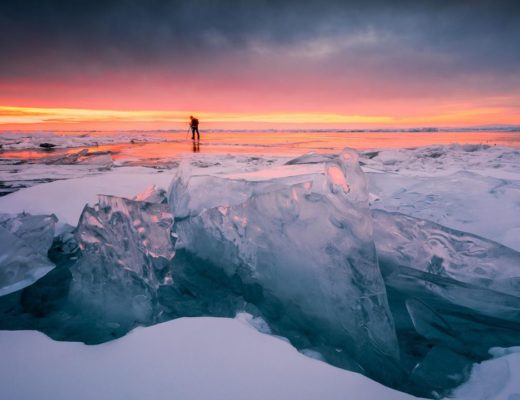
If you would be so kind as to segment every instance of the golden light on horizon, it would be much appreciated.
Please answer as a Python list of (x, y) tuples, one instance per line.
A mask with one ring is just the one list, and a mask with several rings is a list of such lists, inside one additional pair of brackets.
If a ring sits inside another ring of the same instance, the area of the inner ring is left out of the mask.
[(455, 110), (448, 109), (443, 114), (398, 116), (392, 115), (355, 115), (336, 113), (313, 112), (303, 113), (292, 112), (282, 113), (218, 113), (214, 112), (178, 110), (167, 111), (163, 110), (124, 110), (68, 108), (24, 107), (16, 106), (0, 106), (0, 128), (16, 128), (23, 129), (33, 127), (41, 128), (61, 126), (65, 129), (110, 125), (115, 129), (119, 129), (118, 125), (129, 129), (134, 124), (144, 125), (149, 124), (154, 128), (158, 125), (168, 126), (172, 128), (185, 126), (189, 115), (193, 114), (200, 118), (205, 124), (230, 124), (234, 126), (248, 126), (258, 124), (264, 127), (269, 125), (275, 126), (294, 125), (303, 126), (308, 125), (329, 127), (334, 126), (398, 127), (444, 125), (475, 125), (493, 123), (498, 115), (504, 123), (515, 124), (519, 122), (517, 115), (508, 113), (507, 109), (496, 107), (478, 107)]

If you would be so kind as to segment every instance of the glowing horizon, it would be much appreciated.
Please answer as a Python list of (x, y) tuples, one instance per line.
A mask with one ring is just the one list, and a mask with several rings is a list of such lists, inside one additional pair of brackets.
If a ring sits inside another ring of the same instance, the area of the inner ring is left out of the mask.
[(228, 128), (260, 129), (293, 126), (297, 128), (313, 127), (353, 129), (364, 128), (398, 128), (443, 127), (467, 127), (487, 125), (518, 125), (520, 120), (516, 114), (508, 115), (507, 109), (490, 107), (486, 108), (470, 108), (433, 115), (412, 115), (403, 117), (392, 115), (356, 115), (320, 112), (252, 113), (227, 113), (181, 110), (174, 111), (160, 110), (128, 110), (40, 107), (0, 106), (0, 130), (27, 130), (48, 129), (63, 130), (105, 129), (115, 130), (136, 127), (143, 130), (147, 126), (151, 129), (181, 129), (186, 126), (189, 114), (197, 115), (205, 129)]
[(515, 17), (520, 10), (518, 1), (508, 0), (499, 3), (451, 1), (439, 6), (435, 0), (421, 2), (349, 1), (210, 2), (176, 1), (138, 2), (131, 5), (118, 1), (80, 3), (42, 0), (29, 5), (15, 1), (3, 10), (0, 32), (0, 50), (4, 56), (0, 65), (0, 130), (179, 129), (185, 127), (188, 115), (200, 116), (202, 129), (335, 128), (344, 129), (373, 128), (466, 127), (486, 125), (520, 125), (520, 55), (516, 39), (520, 34), (520, 25)]

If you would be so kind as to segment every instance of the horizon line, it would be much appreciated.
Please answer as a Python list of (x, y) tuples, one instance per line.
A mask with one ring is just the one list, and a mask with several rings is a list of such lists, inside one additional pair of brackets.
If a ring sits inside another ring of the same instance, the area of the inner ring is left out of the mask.
[[(212, 133), (233, 132), (240, 133), (271, 132), (314, 132), (318, 133), (323, 132), (367, 133), (388, 132), (428, 133), (443, 132), (469, 132), (473, 131), (480, 132), (498, 131), (505, 132), (520, 132), (520, 124), (516, 125), (500, 124), (488, 124), (485, 126), (477, 125), (473, 126), (457, 127), (428, 126), (418, 127), (372, 128), (293, 128), (281, 129), (275, 128), (241, 129), (211, 128), (202, 131)], [(17, 133), (103, 133), (117, 132), (138, 133), (140, 132), (147, 133), (159, 132), (182, 133), (186, 132), (186, 129), (180, 129), (176, 128), (172, 129), (27, 129), (1, 129), (0, 123), (0, 134)]]

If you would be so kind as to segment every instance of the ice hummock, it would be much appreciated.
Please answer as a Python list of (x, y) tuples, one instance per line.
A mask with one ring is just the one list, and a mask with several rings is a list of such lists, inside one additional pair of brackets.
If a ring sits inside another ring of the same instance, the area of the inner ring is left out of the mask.
[(477, 310), (484, 314), (507, 319), (520, 320), (520, 253), (497, 243), (471, 234), (447, 228), (432, 222), (397, 213), (391, 213), (380, 210), (373, 210), (374, 236), (378, 254), (387, 284), (394, 285), (401, 285), (431, 293), (455, 304)]
[(72, 304), (77, 304), (84, 312), (97, 314), (102, 321), (114, 324), (127, 325), (137, 322), (148, 324), (154, 320), (154, 305), (156, 301), (156, 291), (159, 285), (171, 282), (171, 262), (175, 254), (172, 231), (173, 217), (167, 205), (138, 201), (112, 196), (100, 195), (98, 203), (92, 207), (85, 206), (75, 233), (82, 254), (76, 263), (71, 266), (72, 280), (69, 297)]
[[(52, 249), (49, 253), (57, 268), (32, 285), (3, 298), (0, 304), (0, 326), (4, 329), (39, 329), (58, 340), (76, 340), (88, 343), (100, 343), (122, 336), (138, 325), (148, 325), (158, 322), (158, 287), (172, 283), (172, 260), (175, 254), (174, 246), (175, 238), (172, 232), (173, 217), (167, 205), (112, 196), (99, 195), (97, 204), (85, 206), (77, 227), (62, 227), (63, 231), (55, 237)], [(153, 201), (158, 200), (165, 194), (154, 186), (136, 197)]]
[[(215, 315), (232, 317), (235, 311), (245, 309), (264, 318), (274, 334), (288, 337), (305, 354), (321, 354), (331, 363), (346, 366), (337, 360), (345, 355), (345, 351), (338, 353), (335, 360), (325, 347), (312, 346), (311, 339), (317, 332), (281, 323), (287, 320), (286, 315), (279, 313), (281, 302), (274, 305), (259, 302), (255, 310), (241, 295), (254, 302), (259, 292), (258, 286), (245, 286), (225, 275), (223, 270), (179, 248), (171, 262), (173, 283), (156, 287), (132, 271), (125, 273), (98, 292), (85, 291), (86, 296), (100, 294), (98, 303), (71, 303), (69, 295), (72, 268), (83, 255), (76, 250), (75, 241), (68, 233), (54, 239), (64, 253), (65, 263), (56, 258), (56, 247), (48, 254), (57, 267), (33, 285), (0, 298), (0, 329), (38, 329), (59, 340), (78, 340), (95, 343), (121, 336), (134, 327), (185, 316)], [(399, 387), (411, 393), (438, 396), (463, 381), (472, 363), (486, 359), (488, 347), (518, 345), (519, 324), (514, 320), (515, 314), (507, 312), (508, 303), (517, 309), (515, 296), (482, 286), (417, 270), (396, 269), (382, 257), (381, 262), (387, 282), (387, 294), (401, 349), (400, 365), (408, 371), (408, 380)], [(430, 219), (443, 225), (487, 237), (507, 245), (518, 242), (515, 208), (517, 203), (518, 152), (483, 146), (466, 149), (436, 146), (441, 148), (395, 151), (402, 161), (393, 162), (392, 155), (379, 152), (364, 166), (369, 172), (368, 177), (377, 199), (372, 206), (402, 212), (423, 220)], [(221, 200), (228, 201), (231, 210), (257, 198), (304, 186), (307, 181), (320, 187), (324, 164), (335, 161), (336, 155), (309, 154), (287, 162), (287, 158), (267, 159), (259, 162), (229, 157), (197, 159), (191, 162), (193, 173), (184, 170), (182, 174), (189, 186), (184, 192), (185, 207), (176, 209), (177, 223), (183, 224), (190, 219), (215, 208)], [(120, 168), (88, 178), (77, 178), (40, 185), (2, 198), (1, 207), (5, 211), (16, 212), (26, 209), (34, 213), (56, 212), (61, 221), (75, 225), (85, 201), (94, 202), (96, 192), (131, 197), (141, 188), (152, 183), (167, 185), (172, 175), (134, 168)], [(161, 203), (165, 197), (151, 188), (133, 200)], [(226, 200), (229, 181), (238, 181), (245, 192)], [(429, 243), (419, 238), (416, 245), (426, 252), (430, 251)], [(468, 252), (467, 261), (477, 261), (482, 253)], [(502, 315), (492, 315), (497, 304), (506, 310)], [(397, 259), (400, 241), (394, 248), (387, 246)], [(68, 193), (75, 194), (66, 204), (60, 200)], [(179, 197), (172, 197), (172, 207), (181, 204)], [(436, 258), (431, 270), (440, 270)], [(28, 164), (19, 168), (29, 174)], [(208, 177), (200, 174), (211, 175), (212, 185), (207, 184)], [(99, 313), (106, 306), (111, 313)], [(348, 188), (339, 181), (337, 188)], [(481, 306), (490, 311), (482, 314)], [(415, 220), (428, 226), (430, 222)], [(458, 303), (465, 295), (466, 303)], [(99, 274), (97, 285), (103, 281)], [(268, 165), (269, 170), (258, 170)], [(93, 256), (94, 265), (99, 260)], [(411, 275), (399, 275), (403, 271)]]
[(518, 344), (518, 332), (520, 328), (520, 253), (499, 244), (477, 236), (445, 227), (432, 222), (393, 212), (373, 210), (374, 236), (379, 259), (379, 263), (388, 292), (390, 306), (394, 318), (404, 364), (410, 363), (411, 369), (407, 386), (412, 392), (425, 396), (446, 394), (447, 389), (456, 387), (467, 379), (472, 364), (487, 358), (487, 350), (494, 345), (508, 347)]
[(170, 199), (177, 220), (175, 230), (179, 237), (178, 247), (225, 272), (229, 279), (240, 281), (245, 298), (261, 309), (268, 321), (282, 331), (307, 332), (313, 346), (325, 345), (336, 349), (368, 373), (388, 382), (397, 377), (398, 369), (394, 367), (398, 357), (398, 349), (391, 315), (389, 311), (384, 284), (379, 271), (373, 240), (366, 183), (354, 152), (346, 151), (339, 155), (305, 165), (305, 159), (285, 167), (286, 171), (273, 178), (273, 172), (234, 175), (226, 177), (181, 175), (171, 188)]
[(57, 220), (54, 215), (31, 215), (22, 213), (17, 215), (0, 214), (0, 296), (14, 292), (30, 285), (42, 277), (55, 267), (47, 255), (53, 241), (55, 224)]
[(87, 205), (82, 212), (76, 233), (77, 239), (84, 256), (90, 254), (99, 254), (109, 265), (117, 265), (123, 268), (134, 272), (146, 279), (149, 284), (156, 285), (162, 282), (164, 278), (160, 278), (161, 265), (163, 261), (168, 262), (174, 257), (174, 252), (172, 231), (173, 217), (167, 205), (129, 199), (113, 196), (99, 195), (97, 204), (92, 207)]

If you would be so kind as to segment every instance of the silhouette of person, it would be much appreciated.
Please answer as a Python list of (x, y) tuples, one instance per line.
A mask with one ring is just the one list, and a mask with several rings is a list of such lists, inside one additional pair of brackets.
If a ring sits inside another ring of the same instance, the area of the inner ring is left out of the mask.
[(197, 134), (197, 140), (200, 140), (200, 135), (198, 127), (199, 125), (199, 120), (196, 118), (192, 116), (190, 116), (190, 125), (192, 133), (192, 140), (196, 139), (195, 138), (195, 131)]

